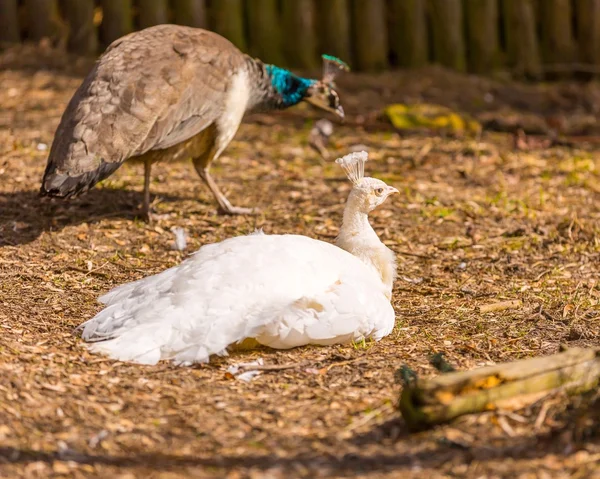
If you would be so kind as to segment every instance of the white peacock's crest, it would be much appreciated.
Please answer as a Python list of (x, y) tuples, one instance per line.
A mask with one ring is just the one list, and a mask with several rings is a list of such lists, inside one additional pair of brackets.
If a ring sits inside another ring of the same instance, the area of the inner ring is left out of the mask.
[(357, 185), (364, 176), (364, 165), (368, 158), (368, 153), (364, 151), (350, 153), (341, 158), (336, 159), (336, 163), (343, 168), (347, 176), (354, 185)]

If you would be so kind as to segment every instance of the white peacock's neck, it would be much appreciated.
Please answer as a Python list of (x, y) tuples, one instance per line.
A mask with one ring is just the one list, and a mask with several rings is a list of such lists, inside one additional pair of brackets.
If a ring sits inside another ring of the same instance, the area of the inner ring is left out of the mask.
[(373, 267), (379, 274), (383, 283), (388, 290), (388, 295), (391, 296), (392, 285), (396, 275), (396, 265), (394, 253), (382, 243), (370, 224), (367, 211), (360, 207), (360, 198), (351, 194), (345, 207), (342, 226), (336, 241), (336, 245), (357, 257), (369, 266)]

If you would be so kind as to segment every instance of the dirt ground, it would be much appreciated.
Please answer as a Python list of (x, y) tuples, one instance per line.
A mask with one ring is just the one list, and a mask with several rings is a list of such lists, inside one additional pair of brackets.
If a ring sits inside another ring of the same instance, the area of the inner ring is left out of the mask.
[[(0, 477), (242, 478), (385, 477), (600, 477), (600, 403), (596, 392), (581, 398), (549, 397), (517, 412), (498, 411), (467, 417), (426, 432), (410, 433), (394, 407), (400, 390), (393, 373), (404, 363), (422, 375), (436, 374), (428, 359), (432, 352), (442, 352), (459, 369), (555, 353), (560, 345), (590, 347), (600, 346), (600, 154), (594, 145), (600, 101), (600, 85), (566, 83), (530, 85), (459, 75), (434, 68), (416, 72), (347, 76), (340, 86), (349, 121), (336, 125), (329, 149), (334, 158), (364, 144), (370, 151), (367, 173), (394, 185), (402, 192), (372, 215), (372, 222), (383, 241), (397, 253), (399, 275), (392, 298), (398, 321), (392, 334), (379, 343), (276, 351), (264, 349), (237, 353), (197, 367), (178, 368), (164, 362), (154, 367), (118, 363), (88, 353), (73, 329), (100, 310), (97, 297), (116, 285), (162, 271), (202, 245), (262, 228), (268, 233), (299, 233), (330, 242), (335, 238), (349, 184), (331, 160), (325, 162), (308, 144), (308, 132), (319, 114), (307, 108), (249, 118), (214, 168), (216, 179), (236, 206), (260, 206), (261, 214), (249, 217), (219, 217), (210, 195), (187, 161), (155, 165), (152, 189), (160, 219), (150, 226), (134, 217), (141, 202), (142, 165), (128, 164), (84, 197), (69, 203), (42, 203), (36, 195), (55, 128), (88, 63), (29, 48), (0, 54)], [(515, 150), (510, 134), (487, 131), (478, 139), (426, 134), (398, 134), (380, 118), (381, 107), (394, 101), (439, 103), (472, 114), (486, 125), (522, 126), (527, 132), (544, 132), (558, 121), (559, 133), (589, 137), (573, 145), (537, 148), (535, 140)], [(267, 371), (248, 383), (225, 374), (230, 365), (259, 358), (269, 365), (291, 365), (287, 370)], [(520, 307), (482, 314), (478, 307), (503, 300), (521, 300)], [(173, 250), (173, 227), (184, 227), (189, 237), (185, 252)]]

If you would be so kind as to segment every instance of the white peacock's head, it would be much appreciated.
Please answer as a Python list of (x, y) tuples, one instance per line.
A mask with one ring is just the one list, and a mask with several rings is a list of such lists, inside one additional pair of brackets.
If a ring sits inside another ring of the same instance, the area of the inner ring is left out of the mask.
[(350, 196), (352, 200), (360, 210), (367, 212), (371, 211), (384, 202), (392, 193), (398, 193), (397, 189), (376, 178), (364, 177), (364, 164), (369, 157), (366, 151), (351, 153), (335, 161), (341, 166), (354, 186)]

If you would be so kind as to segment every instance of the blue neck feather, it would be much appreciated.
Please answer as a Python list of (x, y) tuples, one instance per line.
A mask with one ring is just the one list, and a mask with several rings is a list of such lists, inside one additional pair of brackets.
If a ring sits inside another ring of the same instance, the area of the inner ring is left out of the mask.
[(271, 84), (281, 96), (285, 106), (291, 106), (297, 104), (305, 97), (309, 87), (316, 83), (316, 80), (303, 78), (298, 76), (287, 70), (273, 65), (266, 65), (266, 70), (271, 80)]

